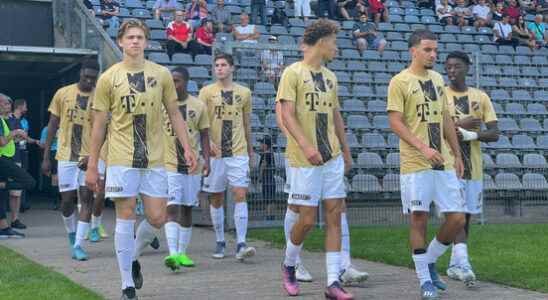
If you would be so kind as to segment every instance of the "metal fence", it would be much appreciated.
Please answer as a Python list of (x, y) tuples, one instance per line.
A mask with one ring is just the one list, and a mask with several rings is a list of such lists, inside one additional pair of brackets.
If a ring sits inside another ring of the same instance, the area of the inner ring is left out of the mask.
[[(545, 159), (548, 141), (544, 142), (548, 121), (543, 124), (546, 113), (546, 84), (542, 87), (548, 76), (543, 77), (545, 66), (540, 59), (527, 56), (528, 60), (513, 54), (490, 56), (476, 52), (471, 55), (473, 62), (467, 82), (471, 86), (475, 86), (489, 93), (494, 103), (502, 133), (498, 143), (482, 144), (485, 174), (484, 183), (484, 210), (476, 221), (493, 223), (510, 222), (546, 222), (548, 214), (548, 170)], [(339, 98), (347, 128), (347, 137), (352, 150), (354, 166), (346, 178), (348, 195), (347, 202), (347, 213), (352, 225), (390, 225), (407, 224), (408, 218), (402, 214), (400, 196), (398, 139), (390, 130), (385, 110), (388, 80), (408, 64), (407, 55), (394, 55), (395, 59), (390, 59), (391, 54), (384, 53), (381, 58), (368, 59), (367, 52), (362, 59), (346, 60), (340, 58), (328, 64), (329, 68), (336, 72), (340, 85)], [(285, 177), (285, 165), (284, 152), (287, 141), (276, 125), (274, 107), (277, 84), (284, 67), (300, 59), (298, 46), (275, 43), (261, 44), (227, 42), (216, 45), (216, 51), (223, 51), (235, 55), (237, 69), (233, 79), (253, 90), (252, 141), (257, 155), (251, 173), (251, 184), (248, 197), (250, 213), (250, 227), (278, 226), (282, 224), (286, 209), (287, 195), (284, 191)], [(262, 140), (265, 136), (272, 137), (274, 164), (261, 166)], [(448, 52), (442, 52), (435, 69), (444, 75), (443, 63)], [(228, 194), (228, 224), (232, 224), (230, 198)], [(440, 223), (437, 214), (432, 213), (431, 222)], [(512, 120), (518, 121), (514, 129), (511, 125)], [(535, 120), (540, 127), (534, 130)], [(321, 213), (318, 222), (322, 224)]]

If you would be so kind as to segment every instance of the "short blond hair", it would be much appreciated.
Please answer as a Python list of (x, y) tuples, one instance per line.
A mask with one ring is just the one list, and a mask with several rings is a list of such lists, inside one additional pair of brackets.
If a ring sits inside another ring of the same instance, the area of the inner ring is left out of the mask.
[(150, 30), (148, 26), (142, 21), (137, 19), (128, 19), (123, 22), (118, 30), (117, 36), (117, 40), (120, 40), (126, 33), (129, 29), (134, 28), (138, 28), (142, 30), (143, 30), (146, 39), (149, 40), (150, 38)]

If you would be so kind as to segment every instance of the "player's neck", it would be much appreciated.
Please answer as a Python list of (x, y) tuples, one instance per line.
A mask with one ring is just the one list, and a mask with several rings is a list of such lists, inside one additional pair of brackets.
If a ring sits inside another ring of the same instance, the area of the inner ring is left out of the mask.
[(468, 88), (464, 80), (460, 81), (460, 80), (455, 82), (451, 82), (450, 84), (450, 88), (455, 91), (458, 92), (466, 92)]
[(142, 69), (144, 65), (145, 61), (144, 54), (143, 55), (135, 56), (124, 55), (122, 63), (128, 68), (131, 69)]
[(220, 86), (224, 89), (231, 89), (233, 86), (233, 82), (232, 78), (227, 78), (225, 79), (220, 79), (217, 81)]
[(308, 66), (314, 70), (318, 70), (321, 68), (323, 59), (319, 55), (315, 55), (315, 53), (311, 52), (305, 52), (304, 55), (304, 57), (302, 61), (304, 64)]
[(427, 76), (428, 72), (428, 70), (421, 65), (417, 63), (412, 61), (412, 62), (408, 69), (411, 73), (418, 76), (423, 77)]
[(82, 84), (79, 82), (77, 85), (79, 91), (83, 93), (90, 93), (91, 91), (92, 90), (88, 90), (82, 87)]
[(183, 102), (187, 100), (188, 96), (189, 95), (187, 91), (183, 91), (179, 93), (178, 94), (178, 100), (179, 102)]

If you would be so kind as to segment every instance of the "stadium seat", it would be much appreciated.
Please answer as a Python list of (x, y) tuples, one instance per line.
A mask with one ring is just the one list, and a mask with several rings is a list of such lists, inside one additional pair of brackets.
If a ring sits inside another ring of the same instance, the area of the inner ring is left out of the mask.
[[(352, 92), (353, 96), (358, 97), (370, 97), (374, 95), (374, 94), (371, 87), (370, 86), (360, 85), (354, 85), (352, 89)], [(365, 112), (365, 107), (364, 110)]]
[(352, 132), (346, 132), (346, 136), (347, 142), (350, 148), (360, 148), (361, 146), (359, 143), (359, 142), (356, 135)]
[(523, 162), (523, 167), (526, 168), (541, 168), (545, 169), (548, 168), (548, 164), (545, 157), (544, 156), (537, 153), (528, 153), (524, 155)]
[(190, 54), (182, 53), (175, 53), (172, 58), (172, 64), (193, 65), (191, 64), (194, 64), (192, 57)]
[(361, 72), (354, 72), (352, 76), (352, 81), (355, 83), (363, 84), (372, 82), (373, 80), (370, 74), (369, 73)]
[(338, 96), (341, 97), (350, 97), (353, 95), (349, 92), (347, 87), (343, 85), (339, 85), (338, 88)]
[(508, 173), (500, 173), (495, 176), (495, 182), (497, 189), (502, 190), (521, 190), (523, 187), (520, 181), (518, 176), (516, 174)]
[(513, 90), (512, 93), (512, 99), (520, 101), (531, 101), (532, 98), (529, 92), (525, 90)]
[(531, 64), (531, 60), (528, 56), (518, 55), (514, 57), (514, 63), (517, 65), (529, 65)]
[(400, 166), (400, 154), (398, 153), (388, 153), (386, 159), (386, 166), (389, 168), (394, 169), (398, 169)]
[(525, 114), (525, 109), (523, 105), (519, 103), (508, 103), (506, 106), (506, 114), (518, 115), (519, 114)]
[(367, 133), (362, 136), (362, 145), (367, 148), (370, 149), (386, 149), (387, 147), (384, 137), (382, 135), (375, 133)]
[(358, 154), (357, 159), (357, 163), (360, 168), (369, 169), (380, 169), (384, 168), (384, 164), (381, 157), (377, 153), (367, 152), (363, 152)]
[(536, 148), (536, 146), (533, 140), (530, 136), (520, 134), (518, 135), (514, 135), (512, 138), (512, 144), (515, 149), (529, 149), (531, 150)]
[(534, 101), (543, 102), (547, 102), (548, 100), (548, 91), (544, 90), (536, 90), (534, 93)]
[(150, 37), (153, 41), (154, 40), (162, 41), (167, 39), (166, 32), (163, 30), (151, 30), (150, 33)]
[(256, 82), (254, 86), (254, 92), (259, 95), (275, 95), (276, 93), (275, 89), (273, 84), (269, 82)]
[(199, 90), (198, 86), (196, 82), (192, 80), (189, 80), (187, 84), (187, 88), (188, 92), (193, 93), (198, 93), (199, 91)]
[(351, 115), (349, 116), (348, 116), (346, 124), (348, 128), (355, 130), (357, 130), (370, 129), (371, 127), (369, 120), (366, 116), (360, 115)]
[(210, 78), (209, 71), (204, 67), (189, 67), (188, 70), (191, 78), (205, 79), (209, 79)]
[(152, 17), (149, 9), (137, 8), (137, 9), (133, 9), (131, 13), (135, 18), (148, 19)]
[(360, 193), (381, 192), (383, 190), (381, 185), (379, 183), (378, 179), (374, 175), (366, 174), (357, 174), (352, 177), (351, 191), (355, 192)]
[(159, 29), (159, 30), (163, 30), (165, 27), (162, 21), (154, 19), (150, 19), (145, 21), (146, 25), (152, 30)]
[(498, 153), (496, 157), (496, 166), (499, 168), (521, 168), (522, 164), (520, 163), (519, 159), (515, 154), (509, 153)]
[(165, 53), (159, 52), (152, 52), (151, 54), (150, 52), (148, 59), (156, 63), (161, 64), (170, 64), (171, 60), (170, 62), (169, 56)]
[(278, 126), (277, 127), (276, 115), (271, 113), (271, 114), (266, 115), (264, 125), (267, 128), (273, 129), (271, 128), (277, 128)]
[(483, 167), (486, 169), (492, 169), (496, 166), (492, 159), (490, 155), (486, 153), (483, 153), (482, 155)]
[(531, 58), (531, 63), (535, 65), (548, 65), (548, 58), (547, 60), (546, 56), (540, 56), (536, 55)]
[(538, 120), (531, 118), (525, 118), (520, 120), (520, 126), (522, 131), (534, 132), (538, 132), (542, 131), (542, 128)]
[(484, 190), (488, 191), (497, 189), (496, 188), (496, 186), (494, 182), (492, 177), (488, 174), (483, 173), (483, 184)]
[(506, 118), (502, 118), (498, 119), (498, 126), (501, 131), (519, 131), (520, 129), (514, 119)]
[(384, 191), (389, 192), (396, 192), (400, 190), (400, 175), (398, 174), (387, 174), (383, 176), (382, 184), (383, 188)]
[(250, 118), (251, 126), (252, 128), (256, 128), (258, 129), (263, 127), (263, 126), (260, 120), (258, 115), (254, 113), (252, 113)]
[(375, 115), (373, 118), (372, 127), (376, 129), (387, 130), (391, 129), (390, 128), (388, 117), (389, 116), (383, 115)]
[(527, 113), (537, 115), (543, 115), (548, 114), (548, 111), (546, 110), (546, 106), (537, 103), (527, 104)]
[(353, 99), (349, 99), (351, 100), (347, 100), (343, 101), (342, 110), (342, 111), (347, 112), (364, 112), (366, 111), (364, 102), (359, 100)]
[(525, 88), (533, 88), (537, 86), (537, 82), (534, 79), (530, 78), (519, 78), (519, 83), (518, 83), (520, 87)]
[(274, 159), (275, 167), (278, 169), (285, 169), (286, 162), (285, 153), (279, 152), (275, 152), (274, 155)]
[(546, 191), (548, 188), (548, 183), (545, 178), (543, 174), (531, 173), (527, 173), (522, 176), (523, 188), (526, 190), (539, 190)]
[(501, 149), (512, 149), (513, 147), (508, 138), (508, 137), (501, 135), (498, 140), (497, 142), (493, 142), (488, 144), (489, 149), (490, 148)]
[(387, 146), (390, 148), (397, 149), (399, 148), (399, 144), (400, 140), (398, 136), (396, 134), (392, 133), (389, 133), (387, 139)]
[(537, 136), (536, 142), (537, 146), (537, 148), (545, 150), (548, 149), (548, 135), (539, 135), (541, 136)]
[(365, 62), (361, 61), (351, 61), (353, 62), (349, 62), (347, 68), (348, 71), (362, 71), (366, 69), (367, 69)]
[(367, 106), (367, 111), (370, 112), (386, 112), (387, 103), (384, 101), (376, 100), (372, 100), (374, 101), (368, 101)]

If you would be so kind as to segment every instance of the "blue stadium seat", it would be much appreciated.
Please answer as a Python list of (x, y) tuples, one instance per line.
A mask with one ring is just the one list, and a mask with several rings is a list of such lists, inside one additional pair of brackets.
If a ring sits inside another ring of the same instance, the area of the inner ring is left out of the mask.
[(488, 174), (484, 173), (483, 176), (483, 184), (484, 190), (489, 191), (496, 190), (496, 186), (492, 177)]
[(394, 29), (393, 24), (391, 23), (382, 23), (382, 22), (378, 24), (378, 27), (379, 31), (393, 31)]
[(537, 87), (538, 84), (537, 84), (536, 80), (535, 80), (531, 78), (520, 78), (518, 83), (520, 87), (525, 88), (530, 88)]
[(150, 36), (152, 40), (157, 40), (162, 41), (167, 39), (166, 32), (163, 30), (151, 30), (150, 32)]
[[(520, 86), (515, 78), (506, 77), (502, 77), (499, 81), (499, 85), (505, 87), (505, 88), (510, 87), (515, 88)], [(517, 100), (515, 97), (513, 98), (516, 100)]]
[(355, 130), (359, 130), (370, 129), (371, 127), (369, 120), (366, 116), (360, 115), (351, 115), (347, 117), (347, 119), (346, 124), (348, 128)]
[(198, 93), (199, 91), (199, 90), (198, 86), (196, 82), (192, 80), (189, 80), (187, 84), (187, 88), (188, 92), (193, 93)]
[(508, 173), (500, 173), (495, 176), (495, 182), (497, 189), (502, 190), (521, 190), (523, 187), (520, 181), (518, 176), (516, 174)]
[(548, 101), (548, 91), (544, 90), (536, 90), (534, 93), (534, 99), (535, 101), (544, 102)]
[(398, 192), (400, 189), (400, 175), (398, 174), (387, 174), (383, 176), (382, 184), (383, 186), (383, 190), (387, 192)]
[(360, 84), (372, 82), (373, 80), (371, 77), (370, 73), (360, 72), (354, 72), (352, 76), (352, 79), (354, 83), (360, 83)]
[(522, 131), (537, 132), (539, 132), (543, 130), (538, 120), (531, 118), (525, 118), (520, 120), (520, 126)]
[(346, 132), (346, 136), (347, 142), (350, 148), (360, 148), (361, 146), (356, 136), (353, 132)]
[(291, 18), (290, 17), (289, 22), (290, 27), (304, 27), (304, 21), (302, 19), (298, 18)]
[(333, 71), (342, 70), (346, 70), (346, 64), (344, 61), (340, 60), (333, 60), (335, 61), (331, 61), (327, 66), (330, 70), (335, 70)]
[(531, 64), (531, 60), (528, 56), (518, 55), (514, 57), (514, 63), (518, 65), (529, 65)]
[(528, 149), (532, 150), (536, 148), (536, 146), (532, 138), (529, 136), (521, 134), (517, 134), (519, 135), (514, 135), (512, 138), (512, 143), (514, 148), (517, 149)]
[(485, 153), (483, 153), (482, 156), (483, 168), (486, 169), (492, 169), (496, 166), (493, 160), (489, 154)]
[(358, 51), (359, 50), (353, 49), (343, 49), (342, 52), (342, 57), (348, 59), (360, 59), (361, 57)]
[(297, 36), (303, 36), (304, 32), (304, 28), (298, 27), (291, 27), (289, 33), (290, 35)]
[(397, 151), (396, 153), (388, 153), (386, 157), (386, 167), (393, 169), (398, 169), (400, 166), (400, 155)]
[(523, 162), (523, 167), (526, 168), (532, 169), (533, 168), (540, 168), (544, 169), (548, 168), (548, 164), (545, 157), (543, 155), (536, 153), (528, 153), (524, 155)]
[(265, 100), (259, 97), (253, 97), (252, 102), (252, 110), (260, 112), (264, 112), (265, 108), (266, 110)]
[(171, 60), (170, 62), (169, 56), (165, 53), (161, 52), (152, 52), (151, 54), (150, 52), (148, 59), (156, 63), (165, 65), (166, 64), (170, 64)]
[(414, 23), (420, 23), (420, 20), (418, 16), (414, 15), (408, 15), (404, 16), (404, 22), (407, 23), (413, 24)]
[(525, 114), (525, 109), (523, 105), (519, 103), (508, 103), (506, 106), (506, 113), (509, 114), (515, 115), (518, 114)]
[(363, 101), (358, 100), (354, 99), (349, 99), (351, 100), (347, 100), (343, 101), (342, 107), (342, 111), (347, 112), (366, 112), (365, 105)]
[(516, 53), (519, 54), (530, 55), (532, 53), (530, 49), (528, 47), (522, 46), (518, 46), (516, 49)]
[(522, 176), (523, 188), (526, 190), (537, 190), (544, 191), (548, 189), (548, 182), (547, 182), (545, 177), (543, 174), (533, 173), (527, 173)]
[(349, 72), (341, 71), (336, 71), (335, 74), (337, 78), (338, 82), (344, 83), (348, 83), (352, 82), (351, 78), (351, 74)]
[(385, 63), (384, 62), (380, 62), (375, 61), (368, 63), (368, 70), (372, 72), (386, 72), (387, 68)]
[(434, 33), (440, 33), (444, 32), (444, 30), (442, 26), (438, 24), (431, 24), (433, 25), (429, 25), (429, 30), (433, 32)]
[(348, 88), (346, 86), (340, 85), (338, 87), (338, 96), (341, 97), (351, 97), (352, 95), (348, 90)]
[(391, 129), (390, 128), (388, 117), (387, 115), (375, 115), (373, 118), (372, 127), (376, 129), (387, 130)]
[(445, 32), (448, 33), (461, 33), (461, 31), (459, 27), (454, 25), (449, 25), (445, 26)]
[(368, 101), (367, 104), (367, 111), (372, 112), (386, 112), (387, 103), (384, 101), (376, 100), (372, 100), (374, 101)]
[(286, 35), (281, 35), (283, 36), (279, 36), (278, 39), (280, 44), (284, 44), (291, 45), (296, 43), (294, 37)]
[(352, 177), (351, 191), (354, 192), (361, 193), (382, 192), (382, 187), (379, 183), (378, 178), (373, 175), (367, 174), (357, 174)]
[(265, 120), (265, 127), (270, 128), (277, 128), (276, 115), (271, 113), (271, 114), (266, 115)]
[(498, 126), (501, 131), (519, 131), (520, 129), (514, 119), (506, 118), (502, 118), (498, 119)]
[(496, 155), (496, 166), (499, 168), (509, 168), (518, 169), (522, 167), (522, 165), (518, 158), (515, 154), (509, 153), (500, 153)]
[(531, 63), (537, 65), (548, 65), (548, 59), (544, 56), (543, 56), (536, 55), (531, 58)]
[(163, 30), (165, 27), (162, 21), (154, 19), (148, 19), (150, 20), (145, 20), (146, 25), (152, 30), (159, 29), (159, 30)]
[(548, 114), (548, 112), (545, 105), (539, 104), (537, 103), (527, 104), (527, 112), (530, 114), (539, 115), (543, 115)]
[(424, 16), (422, 17), (421, 18), (421, 23), (424, 24), (435, 24), (436, 22), (436, 21), (435, 17), (431, 16)]
[(392, 133), (389, 133), (387, 137), (387, 147), (390, 148), (395, 149), (399, 149), (399, 144), (400, 140), (398, 136), (396, 134)]
[(500, 135), (498, 141), (496, 142), (494, 142), (487, 144), (487, 148), (502, 149), (512, 149), (513, 147), (513, 146), (510, 142), (507, 136)]
[(250, 120), (252, 129), (253, 128), (262, 128), (263, 126), (260, 120), (258, 115), (254, 113), (251, 113)]
[(275, 25), (270, 28), (270, 34), (275, 35), (287, 35), (288, 33), (286, 27)]
[(255, 80), (258, 78), (258, 74), (256, 69), (248, 68), (250, 69), (245, 68), (241, 68), (236, 71), (236, 75), (235, 77), (239, 80)]
[(370, 149), (385, 149), (387, 145), (383, 136), (379, 134), (375, 133), (367, 133), (362, 136), (362, 145), (367, 148)]
[(363, 152), (358, 154), (357, 159), (357, 163), (360, 168), (369, 169), (380, 169), (385, 167), (381, 157), (377, 153), (367, 152)]
[(369, 60), (369, 61), (374, 60), (380, 60), (381, 58), (379, 52), (375, 50), (365, 50), (363, 54), (363, 58)]
[(506, 90), (498, 89), (496, 90), (492, 90), (490, 93), (491, 99), (495, 101), (504, 101), (510, 99), (512, 99)]
[(532, 77), (536, 77), (540, 76), (540, 73), (537, 67), (524, 67), (523, 66), (522, 71), (523, 76)]
[(496, 102), (492, 103), (492, 104), (496, 114), (504, 114), (505, 112), (505, 111), (500, 103), (497, 103)]
[(190, 77), (193, 78), (204, 79), (208, 79), (210, 78), (209, 71), (204, 67), (189, 67), (188, 69)]
[(172, 64), (190, 65), (194, 64), (193, 60), (191, 55), (186, 53), (175, 53), (172, 57)]
[(256, 94), (263, 95), (275, 95), (276, 93), (276, 91), (273, 84), (269, 82), (256, 82), (254, 86), (254, 91)]
[(211, 66), (213, 60), (211, 55), (203, 54), (198, 54), (200, 55), (196, 55), (194, 62), (196, 65), (205, 66)]
[(512, 99), (520, 101), (531, 101), (532, 98), (529, 92), (525, 90), (513, 90), (512, 93)]
[(381, 57), (384, 60), (392, 60), (390, 61), (400, 60), (400, 56), (399, 52), (395, 51), (390, 51), (386, 50), (388, 51), (384, 51)]
[(371, 87), (370, 86), (360, 85), (354, 85), (352, 91), (353, 96), (358, 97), (370, 97), (374, 95), (374, 94)]
[(410, 32), (411, 30), (408, 24), (400, 23), (396, 23), (394, 26), (394, 30), (400, 32)]

